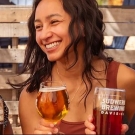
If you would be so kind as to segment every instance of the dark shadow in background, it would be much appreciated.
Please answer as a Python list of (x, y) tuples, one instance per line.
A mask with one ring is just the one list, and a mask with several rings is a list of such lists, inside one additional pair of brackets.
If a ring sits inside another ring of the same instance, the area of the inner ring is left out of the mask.
[(14, 3), (9, 1), (10, 0), (0, 0), (0, 5), (14, 5)]

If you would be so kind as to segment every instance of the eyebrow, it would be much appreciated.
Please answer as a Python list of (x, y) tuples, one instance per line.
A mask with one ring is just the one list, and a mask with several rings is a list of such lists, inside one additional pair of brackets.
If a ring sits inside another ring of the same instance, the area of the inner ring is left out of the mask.
[[(55, 16), (62, 17), (60, 14), (53, 14), (49, 15), (45, 18), (48, 19), (49, 19)], [(40, 22), (40, 20), (39, 19), (35, 19), (34, 22), (35, 23), (36, 22)]]

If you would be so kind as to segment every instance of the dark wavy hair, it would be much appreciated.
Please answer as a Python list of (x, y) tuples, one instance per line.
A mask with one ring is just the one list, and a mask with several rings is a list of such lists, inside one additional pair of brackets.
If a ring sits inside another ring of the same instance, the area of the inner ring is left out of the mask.
[[(95, 70), (91, 63), (92, 61), (93, 56), (97, 56), (105, 61), (108, 59), (103, 55), (104, 46), (103, 39), (104, 24), (103, 21), (103, 16), (101, 12), (98, 7), (96, 0), (61, 0), (64, 9), (71, 17), (71, 21), (69, 27), (69, 33), (71, 40), (71, 42), (69, 46), (66, 51), (67, 56), (68, 58), (68, 52), (71, 46), (73, 46), (76, 59), (70, 68), (72, 68), (76, 63), (78, 59), (78, 57), (77, 46), (80, 41), (82, 38), (82, 33), (84, 33), (84, 41), (85, 43), (83, 56), (84, 64), (84, 70), (82, 73), (82, 77), (84, 81), (84, 75), (90, 83), (90, 87), (91, 86), (89, 90), (86, 84), (87, 90), (85, 94), (86, 98), (87, 96), (91, 90), (92, 86), (91, 77), (95, 78), (93, 74), (92, 75), (92, 70), (97, 71)], [(28, 85), (27, 90), (28, 92), (32, 92), (36, 90), (38, 91), (39, 90), (40, 82), (44, 79), (48, 79), (46, 78), (51, 77), (52, 68), (55, 62), (50, 62), (47, 58), (46, 54), (41, 50), (36, 41), (36, 34), (34, 25), (35, 13), (37, 7), (41, 0), (35, 0), (33, 6), (31, 15), (28, 21), (29, 36), (28, 41), (28, 42), (25, 53), (25, 58), (23, 66), (23, 69), (21, 73), (22, 74), (28, 71), (29, 71), (30, 75), (30, 77), (25, 81), (21, 83), (17, 84), (12, 84), (10, 83), (14, 88), (18, 89), (22, 89), (24, 86)], [(77, 38), (74, 30), (74, 26), (76, 26), (78, 31), (78, 33)], [(83, 25), (83, 30), (82, 27), (82, 23)]]

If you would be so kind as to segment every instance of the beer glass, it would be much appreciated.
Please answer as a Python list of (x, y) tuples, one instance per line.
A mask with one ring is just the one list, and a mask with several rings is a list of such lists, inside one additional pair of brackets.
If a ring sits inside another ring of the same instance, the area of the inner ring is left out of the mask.
[(4, 112), (3, 101), (0, 97), (0, 135), (4, 135)]
[(67, 114), (68, 110), (68, 95), (66, 90), (66, 86), (62, 85), (60, 82), (54, 81), (46, 81), (41, 83), (39, 91), (37, 97), (36, 101), (36, 105), (38, 112), (44, 119), (54, 123), (55, 125), (59, 121)]
[(96, 87), (94, 93), (93, 113), (94, 119), (95, 130), (97, 134), (98, 135), (120, 135), (121, 133), (122, 119), (124, 114), (125, 104), (125, 91), (124, 89), (120, 89), (104, 88), (100, 88)]

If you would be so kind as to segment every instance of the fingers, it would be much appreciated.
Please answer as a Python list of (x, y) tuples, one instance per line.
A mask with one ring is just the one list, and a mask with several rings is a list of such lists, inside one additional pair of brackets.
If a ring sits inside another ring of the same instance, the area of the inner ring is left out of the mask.
[(95, 129), (95, 126), (92, 124), (93, 120), (93, 119), (90, 115), (87, 120), (85, 122), (85, 126), (90, 129), (93, 130)]
[(46, 127), (50, 127), (53, 128), (54, 126), (55, 125), (51, 122), (44, 120), (46, 119), (41, 119), (39, 123), (41, 125)]
[(52, 132), (46, 132), (38, 130), (36, 130), (35, 129), (34, 134), (40, 135), (43, 134), (48, 135), (46, 134), (50, 135), (48, 134), (52, 135)]
[(87, 120), (86, 120), (84, 124), (85, 124), (86, 127), (85, 132), (87, 134), (92, 134), (93, 135), (97, 133), (94, 131), (95, 129), (95, 127), (92, 122), (93, 122), (93, 120), (92, 116), (89, 116)]
[(57, 134), (58, 132), (58, 128), (56, 128), (54, 124), (44, 120), (45, 119), (41, 119), (41, 120), (37, 126), (34, 131), (34, 134)]
[(127, 124), (122, 124), (121, 134), (125, 134), (128, 130), (129, 128)]

